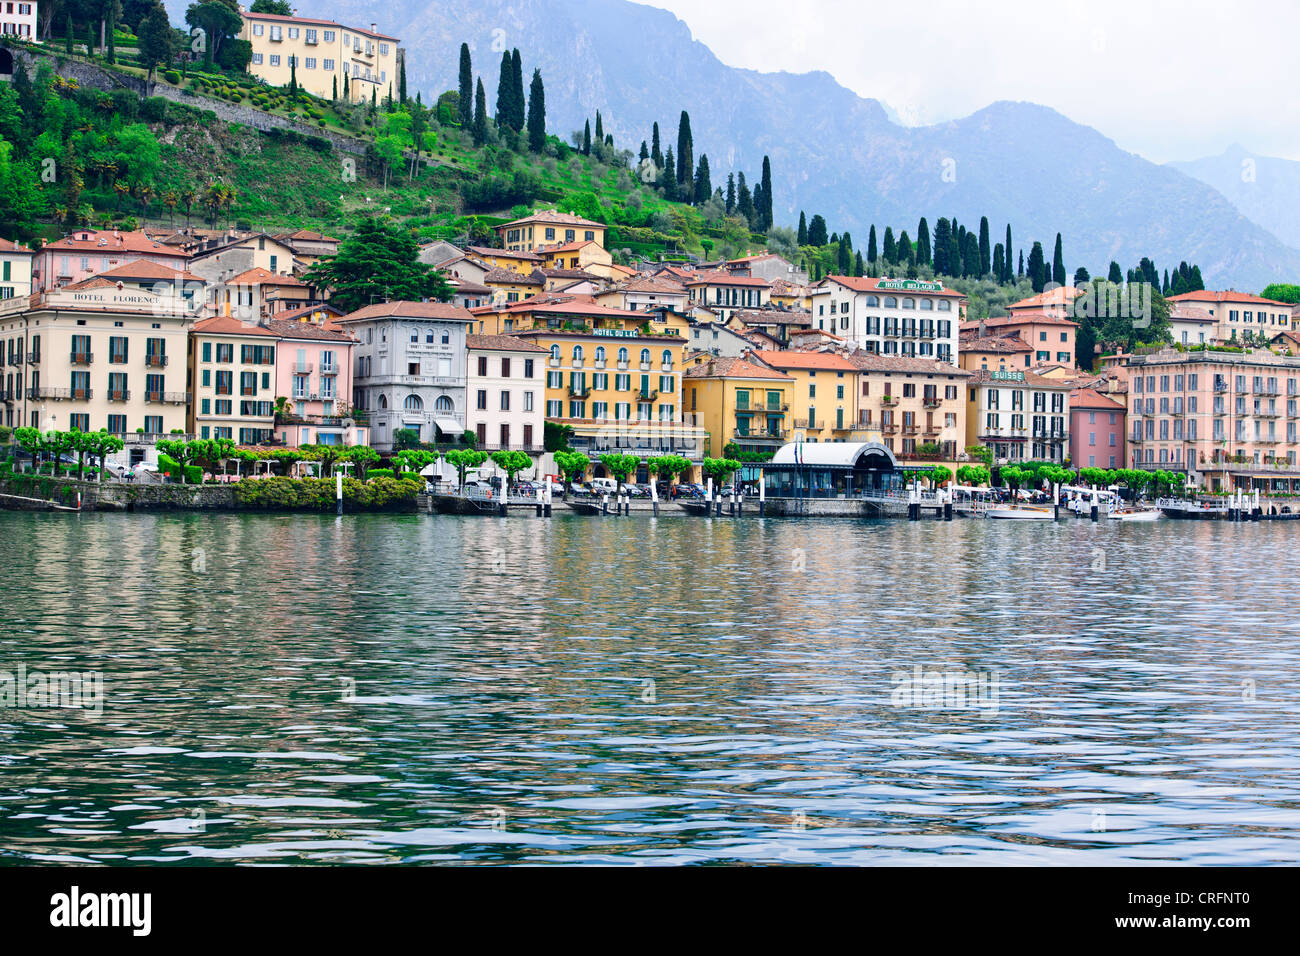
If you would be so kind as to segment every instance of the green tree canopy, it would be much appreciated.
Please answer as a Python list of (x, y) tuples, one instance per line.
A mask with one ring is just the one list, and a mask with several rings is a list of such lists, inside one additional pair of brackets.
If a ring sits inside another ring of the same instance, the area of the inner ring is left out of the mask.
[(419, 261), (417, 241), (412, 233), (378, 217), (371, 216), (360, 220), (353, 234), (340, 243), (337, 255), (321, 260), (304, 275), (304, 281), (312, 285), (333, 290), (332, 303), (349, 313), (371, 303), (391, 301), (449, 300), (454, 292), (440, 272)]

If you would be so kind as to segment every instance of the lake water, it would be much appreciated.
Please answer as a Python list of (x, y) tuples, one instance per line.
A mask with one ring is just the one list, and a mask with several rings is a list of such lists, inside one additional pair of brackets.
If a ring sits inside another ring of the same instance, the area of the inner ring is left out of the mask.
[(431, 516), (68, 515), (0, 513), (0, 671), (102, 673), (100, 709), (87, 689), (80, 709), (19, 705), (0, 710), (0, 860), (128, 863), (691, 863), (1272, 864), (1300, 858), (1300, 638), (1293, 570), (1300, 526), (1281, 524), (929, 521), (464, 518)]

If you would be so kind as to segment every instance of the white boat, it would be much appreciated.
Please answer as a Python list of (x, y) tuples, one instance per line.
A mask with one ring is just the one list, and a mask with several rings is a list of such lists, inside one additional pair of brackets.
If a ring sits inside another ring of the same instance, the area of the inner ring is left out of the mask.
[(1163, 516), (1159, 510), (1154, 509), (1150, 510), (1128, 511), (1121, 511), (1113, 512), (1108, 516), (1110, 520), (1115, 520), (1137, 522), (1151, 522), (1159, 520)]
[(1055, 512), (1051, 509), (1045, 509), (1022, 506), (990, 508), (984, 512), (986, 517), (996, 519), (1033, 520), (1053, 520)]

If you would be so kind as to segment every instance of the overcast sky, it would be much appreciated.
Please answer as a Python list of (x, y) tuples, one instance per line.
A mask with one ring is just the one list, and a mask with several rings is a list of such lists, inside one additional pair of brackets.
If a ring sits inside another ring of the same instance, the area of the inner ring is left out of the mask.
[(1215, 156), (1235, 142), (1256, 153), (1300, 160), (1300, 98), (1295, 87), (1300, 71), (1300, 4), (1293, 0), (1024, 0), (864, 2), (860, 0), (638, 0), (673, 12), (726, 64), (760, 70), (802, 72), (822, 68), (860, 96), (879, 99), (909, 125), (923, 125), (965, 116), (997, 100), (1026, 100), (1051, 107), (1115, 140), (1122, 147), (1157, 162)]

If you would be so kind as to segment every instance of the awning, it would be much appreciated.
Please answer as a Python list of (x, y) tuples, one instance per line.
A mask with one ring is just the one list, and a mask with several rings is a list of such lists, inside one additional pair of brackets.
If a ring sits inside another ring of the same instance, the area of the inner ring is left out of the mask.
[(435, 417), (435, 424), (439, 430), (446, 434), (453, 434), (458, 435), (462, 433), (466, 430), (463, 424), (454, 419), (443, 417)]

